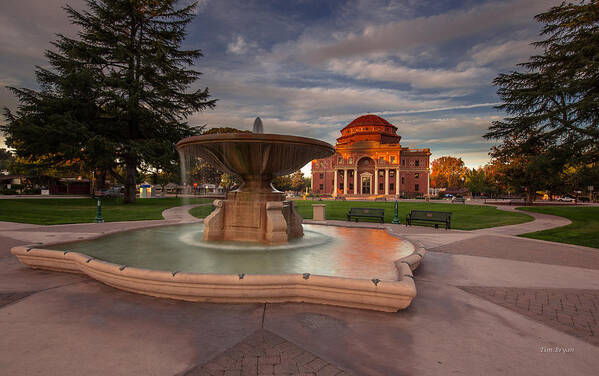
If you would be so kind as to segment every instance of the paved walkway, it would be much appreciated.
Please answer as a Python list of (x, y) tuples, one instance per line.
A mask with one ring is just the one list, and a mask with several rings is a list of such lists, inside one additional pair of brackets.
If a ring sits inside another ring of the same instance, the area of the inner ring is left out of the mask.
[(337, 374), (370, 375), (592, 375), (599, 369), (599, 348), (597, 344), (597, 293), (599, 286), (598, 250), (515, 237), (517, 231), (529, 231), (532, 226), (549, 226), (554, 218), (542, 218), (525, 226), (490, 230), (464, 231), (385, 225), (390, 232), (422, 243), (431, 249), (415, 277), (419, 294), (408, 309), (394, 314), (308, 304), (225, 304), (193, 303), (160, 299), (120, 291), (80, 275), (33, 270), (23, 266), (9, 253), (10, 247), (20, 244), (92, 237), (119, 230), (195, 221), (184, 209), (174, 209), (164, 214), (168, 220), (155, 221), (47, 226), (0, 223), (0, 373), (10, 375), (187, 375), (296, 374), (319, 375)]
[(502, 287), (475, 287), (465, 286), (463, 290), (471, 293), (524, 315), (532, 319), (583, 339), (599, 347), (599, 290), (563, 289), (506, 288)]
[(0, 221), (0, 238), (9, 238), (18, 245), (28, 244), (29, 245), (44, 244), (49, 245), (87, 239), (91, 239), (112, 233), (151, 227), (189, 223), (201, 222), (202, 220), (190, 215), (189, 211), (192, 207), (201, 206), (207, 204), (195, 204), (167, 209), (162, 214), (165, 220), (128, 221), (124, 222), (88, 223), (45, 226), (19, 223), (5, 222)]

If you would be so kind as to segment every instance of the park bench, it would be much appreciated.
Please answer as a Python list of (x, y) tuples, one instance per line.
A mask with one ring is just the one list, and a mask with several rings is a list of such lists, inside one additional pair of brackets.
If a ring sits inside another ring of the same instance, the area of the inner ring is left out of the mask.
[(342, 196), (336, 196), (335, 198), (336, 202), (337, 200), (344, 201), (346, 200), (346, 197)]
[(386, 198), (384, 197), (376, 197), (374, 201), (376, 202), (379, 201), (386, 202)]
[(347, 220), (350, 221), (353, 216), (357, 223), (359, 218), (371, 218), (378, 219), (382, 224), (384, 221), (384, 209), (372, 208), (351, 208), (347, 215)]
[[(420, 210), (412, 210), (406, 217), (406, 226), (411, 225), (413, 221), (421, 221), (436, 222), (445, 223), (445, 228), (450, 230), (451, 222), (451, 212), (428, 211)], [(435, 223), (435, 228), (438, 228), (438, 223)]]
[(459, 198), (457, 197), (453, 199), (453, 203), (460, 203), (465, 204), (466, 200), (463, 198)]

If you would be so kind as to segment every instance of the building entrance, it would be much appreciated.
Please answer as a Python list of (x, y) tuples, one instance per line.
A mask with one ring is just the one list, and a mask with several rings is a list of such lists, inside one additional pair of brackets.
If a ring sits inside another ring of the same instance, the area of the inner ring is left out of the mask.
[(366, 176), (362, 177), (362, 189), (361, 193), (364, 194), (371, 194), (371, 177), (367, 177)]

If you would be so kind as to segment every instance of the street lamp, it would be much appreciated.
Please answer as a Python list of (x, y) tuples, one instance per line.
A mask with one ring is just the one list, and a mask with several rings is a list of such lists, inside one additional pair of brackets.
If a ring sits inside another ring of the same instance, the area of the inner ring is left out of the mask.
[(98, 197), (97, 202), (97, 214), (95, 220), (96, 223), (103, 223), (104, 221), (102, 217), (102, 206), (101, 197)]
[(394, 208), (394, 217), (392, 221), (392, 224), (400, 224), (400, 221), (398, 215), (398, 201), (396, 198)]

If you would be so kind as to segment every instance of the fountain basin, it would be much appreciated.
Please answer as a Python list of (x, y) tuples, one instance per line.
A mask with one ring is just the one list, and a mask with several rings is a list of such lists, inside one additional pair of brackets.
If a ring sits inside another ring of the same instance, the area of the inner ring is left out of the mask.
[[(153, 296), (191, 301), (242, 303), (307, 302), (384, 311), (396, 311), (408, 306), (416, 293), (412, 272), (420, 263), (425, 251), (421, 248), (409, 246), (388, 256), (401, 256), (398, 260), (385, 259), (383, 264), (390, 267), (377, 275), (376, 262), (371, 278), (366, 278), (364, 272), (351, 275), (351, 261), (356, 269), (369, 257), (377, 254), (364, 252), (361, 258), (352, 250), (346, 258), (350, 262), (344, 272), (339, 275), (322, 275), (306, 272), (307, 269), (297, 268), (297, 272), (273, 273), (278, 270), (269, 270), (265, 274), (223, 273), (219, 274), (172, 270), (160, 270), (127, 265), (123, 263), (99, 259), (80, 251), (49, 250), (45, 247), (41, 248), (15, 247), (10, 251), (23, 263), (33, 268), (85, 274), (110, 286), (129, 291)], [(381, 230), (369, 230), (378, 232), (373, 238), (384, 238), (380, 243), (389, 247), (389, 241), (384, 241), (386, 237), (392, 237)], [(77, 249), (74, 242), (65, 247)], [(350, 232), (364, 229), (341, 229)], [(282, 252), (278, 248), (268, 252)], [(394, 269), (393, 274), (387, 274), (389, 269)], [(290, 252), (297, 252), (301, 249), (290, 249)], [(323, 248), (318, 244), (317, 249)], [(363, 238), (363, 234), (356, 235)]]

